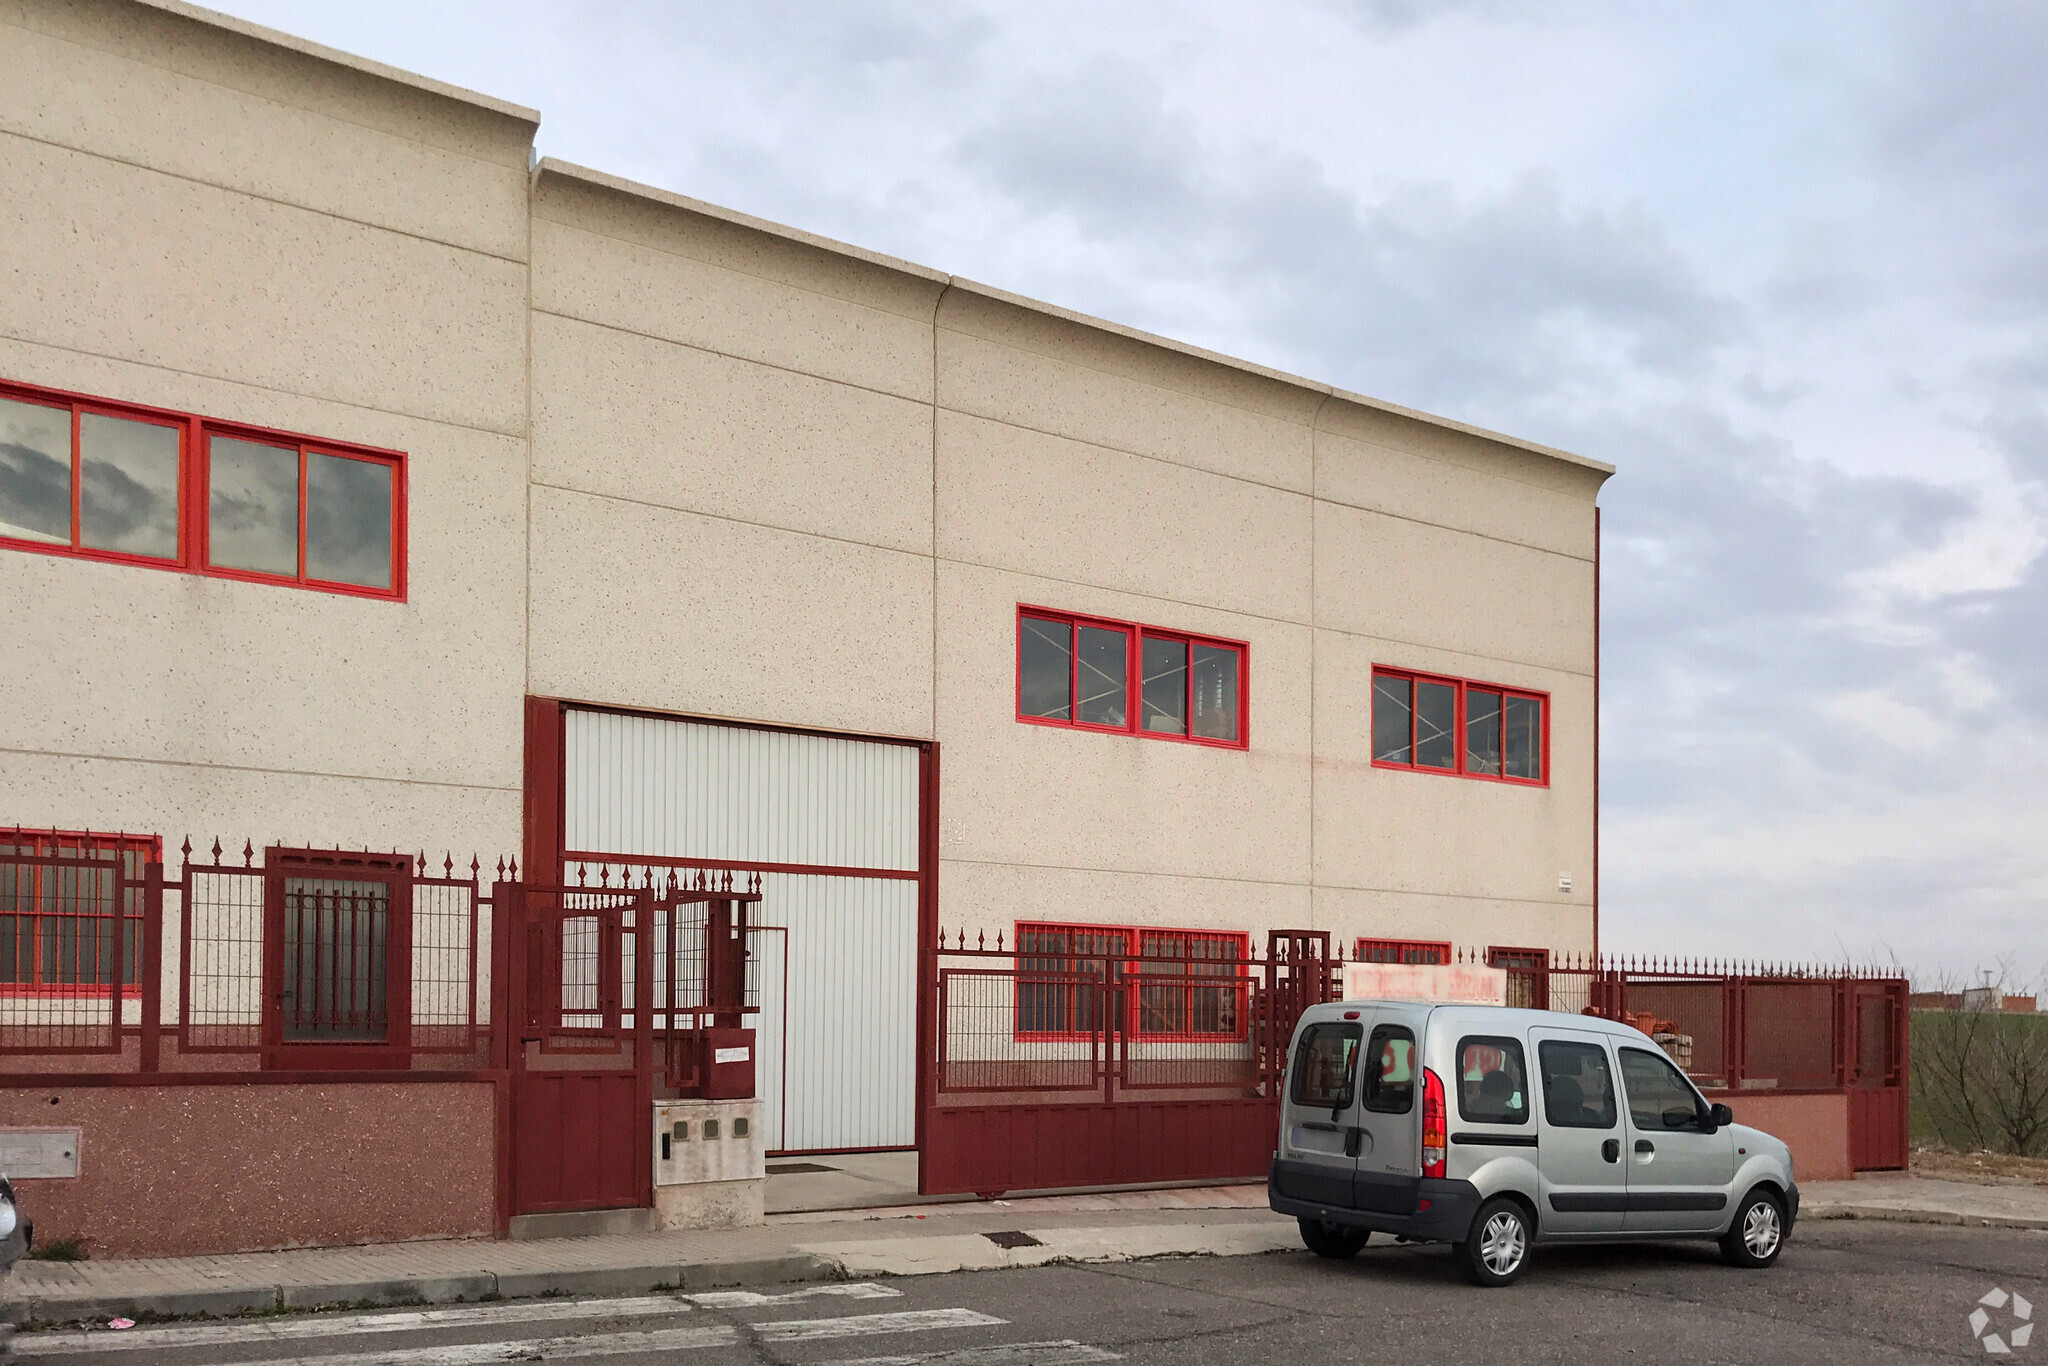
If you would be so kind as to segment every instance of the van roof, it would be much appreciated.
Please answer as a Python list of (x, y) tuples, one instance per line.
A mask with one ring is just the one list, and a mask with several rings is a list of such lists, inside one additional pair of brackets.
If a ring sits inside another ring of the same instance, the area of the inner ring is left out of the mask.
[(1461, 1002), (1448, 1002), (1393, 998), (1367, 998), (1321, 1003), (1309, 1008), (1304, 1017), (1327, 1018), (1333, 1016), (1340, 1018), (1343, 1011), (1396, 1007), (1410, 1010), (1451, 1012), (1494, 1020), (1503, 1027), (1575, 1028), (1616, 1035), (1642, 1037), (1641, 1032), (1630, 1025), (1596, 1016), (1577, 1013)]

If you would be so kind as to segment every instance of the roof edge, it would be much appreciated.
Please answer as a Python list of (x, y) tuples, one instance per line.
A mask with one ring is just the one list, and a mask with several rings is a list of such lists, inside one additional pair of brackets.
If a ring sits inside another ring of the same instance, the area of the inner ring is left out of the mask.
[(953, 284), (953, 277), (929, 267), (782, 224), (564, 160), (543, 156), (534, 167), (534, 178), (552, 175), (675, 208), (831, 254), (838, 255), (942, 285)]
[[(838, 255), (1087, 328), (1299, 389), (1562, 463), (1605, 478), (1616, 473), (1616, 466), (1565, 450), (1383, 400), (1027, 296), (718, 205), (555, 158), (542, 157), (534, 169), (534, 177), (554, 175), (700, 215), (834, 255)], [(155, 3), (174, 3), (178, 0), (151, 0)]]
[(542, 117), (537, 110), (307, 40), (288, 33), (180, 0), (133, 0), (149, 8), (417, 90), (480, 109), (537, 129)]

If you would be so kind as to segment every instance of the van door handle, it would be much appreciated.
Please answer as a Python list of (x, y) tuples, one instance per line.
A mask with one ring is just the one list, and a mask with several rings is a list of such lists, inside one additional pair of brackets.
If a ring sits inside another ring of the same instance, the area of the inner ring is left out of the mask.
[(1655, 1151), (1654, 1145), (1650, 1140), (1638, 1138), (1634, 1146), (1634, 1151), (1639, 1154), (1649, 1154)]
[(1618, 1163), (1620, 1155), (1620, 1143), (1618, 1139), (1609, 1139), (1602, 1144), (1601, 1154), (1604, 1160), (1609, 1163)]
[(1350, 1158), (1357, 1158), (1361, 1154), (1363, 1130), (1357, 1126), (1346, 1127), (1344, 1138), (1344, 1155)]

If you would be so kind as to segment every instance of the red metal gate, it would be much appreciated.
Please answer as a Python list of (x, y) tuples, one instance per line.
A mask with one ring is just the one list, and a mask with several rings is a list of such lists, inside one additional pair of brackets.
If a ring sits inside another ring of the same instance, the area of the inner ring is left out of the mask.
[(627, 888), (551, 888), (500, 884), (500, 903), (508, 916), (506, 972), (511, 1076), (511, 1212), (517, 1214), (645, 1206), (653, 1201), (649, 1120), (653, 1090), (653, 1013), (635, 1000), (639, 985), (651, 981), (651, 891)]
[(1174, 1181), (1255, 1179), (1265, 1175), (1277, 1136), (1277, 1088), (1292, 1032), (1304, 1008), (1333, 998), (1339, 975), (1324, 932), (1276, 932), (1265, 960), (1050, 949), (942, 943), (931, 959), (929, 1064), (921, 1080), (922, 1146), (919, 1187), (926, 1194), (1048, 1189)]

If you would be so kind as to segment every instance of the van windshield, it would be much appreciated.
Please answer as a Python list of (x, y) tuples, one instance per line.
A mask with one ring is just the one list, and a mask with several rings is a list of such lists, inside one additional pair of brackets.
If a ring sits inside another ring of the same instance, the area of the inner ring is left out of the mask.
[(1315, 1023), (1304, 1030), (1296, 1049), (1290, 1095), (1295, 1104), (1341, 1111), (1352, 1104), (1358, 1052), (1363, 1040), (1363, 1027), (1357, 1023)]

